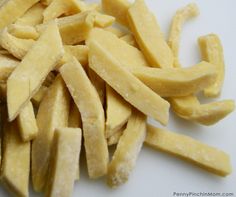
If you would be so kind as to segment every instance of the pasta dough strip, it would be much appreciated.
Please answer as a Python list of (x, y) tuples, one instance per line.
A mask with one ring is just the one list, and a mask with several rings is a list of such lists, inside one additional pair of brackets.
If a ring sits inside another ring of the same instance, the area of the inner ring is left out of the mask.
[(43, 190), (46, 182), (48, 170), (49, 162), (51, 155), (51, 150), (54, 133), (54, 129), (61, 127), (66, 127), (68, 124), (68, 120), (70, 104), (70, 97), (66, 87), (61, 76), (58, 76), (53, 83), (48, 89), (46, 94), (41, 102), (39, 107), (37, 116), (38, 134), (36, 138), (32, 144), (32, 151), (31, 155), (32, 159), (32, 179), (34, 190), (39, 192)]
[(150, 125), (147, 125), (147, 136), (145, 140), (146, 144), (154, 148), (174, 155), (192, 163), (217, 175), (221, 176), (225, 176), (231, 173), (232, 169), (229, 156), (225, 153), (215, 148), (211, 147), (189, 137), (154, 127)]
[(21, 110), (34, 95), (40, 87), (43, 82), (48, 74), (56, 65), (63, 55), (64, 51), (62, 44), (60, 35), (57, 27), (56, 22), (52, 21), (47, 27), (45, 31), (44, 31), (28, 53), (27, 54), (8, 79), (7, 84), (7, 98), (9, 118), (10, 121), (14, 120)]
[[(60, 72), (69, 90), (72, 97), (80, 112), (82, 120), (84, 140), (85, 146), (86, 155), (89, 177), (92, 178), (97, 178), (102, 176), (107, 173), (108, 158), (108, 149), (104, 131), (105, 130), (104, 125), (104, 112), (102, 104), (100, 100), (97, 92), (94, 87), (91, 83), (81, 65), (74, 57), (71, 61), (64, 65), (60, 68)], [(96, 148), (94, 147), (96, 144)]]
[(124, 67), (118, 60), (113, 57), (113, 55), (98, 43), (94, 41), (90, 42), (89, 63), (90, 68), (92, 69), (116, 91), (128, 102), (134, 106), (139, 110), (145, 114), (148, 115), (157, 120), (161, 123), (165, 125), (168, 121), (169, 107), (169, 103), (163, 99), (146, 86), (128, 71)]

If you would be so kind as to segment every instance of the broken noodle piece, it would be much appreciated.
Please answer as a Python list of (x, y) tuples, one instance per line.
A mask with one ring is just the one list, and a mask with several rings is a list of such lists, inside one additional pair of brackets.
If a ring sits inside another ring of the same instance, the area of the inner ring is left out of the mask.
[[(93, 26), (94, 20), (93, 22), (93, 17), (88, 17), (91, 12), (89, 11), (81, 13), (70, 16), (63, 17), (56, 19), (60, 33), (61, 36), (63, 41), (63, 44), (67, 45), (76, 44), (83, 41), (87, 38), (87, 35)], [(36, 26), (36, 30), (41, 34), (43, 32), (50, 22), (49, 20), (49, 22), (40, 24)]]
[(0, 54), (0, 83), (5, 83), (10, 75), (18, 65), (20, 62), (16, 59), (13, 57), (9, 55), (4, 55)]
[(80, 112), (82, 120), (84, 140), (85, 146), (86, 155), (89, 177), (94, 179), (102, 176), (107, 173), (108, 157), (108, 149), (104, 131), (105, 131), (104, 124), (105, 120), (103, 107), (96, 90), (88, 78), (80, 63), (74, 58), (71, 61), (64, 65), (60, 68), (60, 72), (70, 92), (72, 97)]
[(4, 123), (5, 124), (4, 128), (3, 139), (3, 154), (1, 170), (1, 180), (4, 185), (10, 192), (16, 196), (23, 196), (27, 197), (29, 192), (28, 189), (29, 185), (30, 165), (30, 142), (22, 142), (19, 129), (17, 125), (16, 121), (8, 123), (7, 119)]
[(185, 7), (181, 9), (178, 10), (172, 20), (171, 28), (169, 37), (168, 42), (169, 45), (173, 53), (174, 57), (174, 67), (182, 67), (179, 62), (179, 46), (181, 34), (182, 27), (186, 21), (190, 19), (199, 15), (199, 10), (196, 4), (194, 3), (190, 3), (192, 4), (189, 4)]
[(129, 26), (128, 21), (126, 15), (127, 17), (127, 12), (130, 6), (130, 3), (126, 0), (102, 0), (102, 8), (105, 13), (110, 15), (116, 18), (117, 22), (118, 22), (127, 27)]
[(76, 14), (80, 12), (81, 12), (81, 8), (79, 2), (78, 4), (78, 0), (53, 0), (48, 7), (44, 10), (43, 15), (44, 19), (44, 23), (45, 23), (60, 16), (64, 14), (67, 15), (71, 15)]
[(19, 25), (13, 24), (9, 26), (8, 27), (8, 32), (12, 35), (18, 38), (25, 39), (30, 39), (37, 40), (39, 36), (39, 33), (35, 30), (37, 29), (33, 27), (28, 25)]
[(226, 176), (232, 172), (232, 168), (230, 163), (230, 159), (228, 155), (222, 151), (204, 144), (193, 139), (189, 137), (154, 127), (150, 125), (147, 125), (147, 136), (145, 140), (146, 144), (154, 148), (174, 155), (192, 163), (219, 176)]
[(16, 20), (15, 24), (20, 25), (24, 25), (35, 26), (42, 23), (43, 21), (43, 14), (45, 7), (40, 3), (38, 3), (36, 4), (29, 9), (25, 13), (25, 14)]
[(61, 58), (64, 52), (61, 40), (57, 26), (55, 22), (51, 22), (43, 33), (17, 67), (8, 79), (7, 84), (7, 100), (8, 106), (9, 120), (12, 121), (20, 112), (20, 111), (34, 95), (40, 87), (49, 72), (55, 67), (57, 63)]
[(70, 45), (78, 44), (78, 43), (83, 41), (86, 40), (90, 31), (93, 27), (94, 21), (94, 16), (90, 14), (88, 14), (92, 12), (86, 11), (88, 12), (83, 12), (75, 15), (64, 17), (58, 19), (58, 25), (63, 44)]
[(187, 120), (189, 120), (197, 122), (203, 125), (209, 126), (214, 124), (218, 122), (224, 118), (229, 114), (235, 109), (235, 104), (233, 100), (226, 100), (218, 101), (206, 104), (202, 104), (201, 105), (196, 96), (186, 96), (188, 97), (171, 98), (167, 99), (170, 101), (173, 111), (179, 116)]
[(117, 187), (125, 183), (128, 179), (130, 174), (135, 166), (136, 162), (138, 156), (146, 136), (146, 116), (142, 114), (142, 113), (135, 110), (133, 110), (133, 112), (131, 116), (128, 121), (127, 127), (124, 131), (124, 132), (119, 141), (116, 149), (108, 168), (108, 173), (107, 182), (110, 187)]
[(103, 28), (110, 26), (114, 23), (115, 19), (114, 17), (108, 15), (102, 14), (98, 12), (94, 11), (93, 14), (94, 12), (94, 26), (98, 27)]
[(217, 71), (217, 78), (215, 82), (215, 83), (208, 87), (204, 90), (204, 95), (207, 97), (218, 97), (220, 94), (223, 85), (225, 72), (225, 68), (223, 50), (220, 39), (219, 38), (216, 34), (210, 34), (205, 36), (201, 36), (198, 40), (199, 46), (201, 51), (202, 57), (203, 60), (213, 64), (214, 66), (215, 64), (215, 68)]
[(117, 93), (108, 85), (106, 85), (106, 121), (105, 126), (106, 124), (106, 130), (105, 135), (106, 133), (106, 138), (108, 138), (110, 137), (124, 126), (127, 122), (131, 114), (131, 106)]
[(20, 17), (32, 6), (40, 0), (23, 0), (25, 1), (19, 0), (5, 0), (1, 6), (0, 7), (0, 30), (14, 22)]
[(70, 196), (73, 191), (74, 182), (76, 178), (76, 171), (78, 167), (78, 163), (80, 154), (82, 133), (80, 128), (58, 128), (55, 132), (53, 145), (52, 150), (52, 158), (50, 163), (49, 172), (46, 191), (46, 196), (54, 197), (63, 196)]
[(40, 104), (37, 115), (38, 134), (35, 140), (33, 141), (31, 154), (32, 160), (31, 167), (32, 165), (32, 178), (33, 186), (34, 190), (38, 192), (43, 190), (47, 179), (48, 168), (51, 155), (51, 150), (53, 139), (55, 129), (61, 127), (68, 127), (68, 121), (70, 106), (70, 96), (61, 76), (58, 76), (53, 83), (49, 88), (41, 103)]
[[(75, 101), (71, 101), (69, 116), (68, 123), (68, 127), (73, 128), (82, 128), (82, 122), (80, 113), (75, 103), (73, 102)], [(76, 180), (79, 180), (80, 176), (80, 172), (79, 161), (78, 163), (76, 175)]]
[(35, 116), (33, 106), (31, 102), (31, 100), (21, 111), (17, 118), (18, 125), (20, 130), (21, 137), (23, 141), (24, 142), (28, 142), (32, 140), (37, 137), (38, 131), (38, 127), (37, 125)]
[(215, 82), (216, 76), (216, 72), (213, 65), (207, 62), (203, 61), (196, 65), (189, 68), (174, 68), (176, 69), (170, 68), (163, 69), (148, 67), (138, 67), (130, 69), (132, 73), (146, 85), (149, 87), (159, 95), (163, 97), (168, 97), (187, 96), (191, 94), (195, 94), (206, 87)]
[(8, 32), (7, 28), (5, 28), (0, 34), (0, 45), (5, 49), (11, 54), (15, 57), (21, 60), (26, 54), (35, 42), (34, 40), (30, 39), (24, 39), (18, 38), (12, 35)]
[(145, 4), (144, 0), (136, 0), (134, 4), (132, 4), (128, 11), (128, 17), (129, 25), (133, 33), (140, 48), (143, 52), (145, 56), (153, 67), (168, 68), (172, 67), (173, 65), (174, 58), (171, 50), (166, 42), (158, 24), (155, 18), (151, 12), (150, 12)]

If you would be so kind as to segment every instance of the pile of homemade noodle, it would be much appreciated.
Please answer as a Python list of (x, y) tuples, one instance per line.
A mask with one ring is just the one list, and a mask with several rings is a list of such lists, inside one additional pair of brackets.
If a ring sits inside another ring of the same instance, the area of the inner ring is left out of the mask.
[[(70, 196), (73, 190), (74, 182), (79, 179), (79, 162), (81, 146), (84, 144), (89, 178), (96, 179), (106, 175), (108, 186), (116, 187), (126, 182), (135, 166), (136, 161), (143, 144), (179, 157), (219, 176), (228, 176), (232, 170), (229, 154), (186, 136), (155, 127), (147, 122), (147, 117), (153, 118), (164, 126), (168, 124), (170, 106), (176, 115), (186, 120), (208, 126), (218, 123), (235, 109), (234, 100), (224, 100), (201, 104), (196, 95), (201, 91), (205, 97), (215, 98), (219, 97), (223, 86), (225, 69), (223, 51), (220, 39), (216, 34), (204, 35), (197, 39), (202, 56), (202, 62), (187, 68), (182, 68), (179, 58), (179, 46), (182, 27), (186, 21), (199, 15), (197, 4), (190, 4), (176, 12), (173, 18), (168, 40), (166, 40), (156, 19), (143, 0), (137, 0), (133, 3), (123, 0), (103, 0), (97, 4), (90, 4), (77, 0), (0, 0), (0, 67), (2, 147), (1, 162), (1, 182), (16, 196), (28, 196), (29, 179), (31, 174), (33, 188), (37, 192), (44, 192), (46, 196)], [(109, 148), (112, 144), (117, 146), (111, 160), (109, 160)]]

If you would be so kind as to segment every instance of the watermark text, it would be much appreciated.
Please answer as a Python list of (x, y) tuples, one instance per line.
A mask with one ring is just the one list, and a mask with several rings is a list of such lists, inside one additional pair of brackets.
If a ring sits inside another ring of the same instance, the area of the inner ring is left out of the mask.
[(233, 197), (234, 195), (234, 193), (230, 192), (173, 192), (173, 194), (172, 195), (176, 197)]

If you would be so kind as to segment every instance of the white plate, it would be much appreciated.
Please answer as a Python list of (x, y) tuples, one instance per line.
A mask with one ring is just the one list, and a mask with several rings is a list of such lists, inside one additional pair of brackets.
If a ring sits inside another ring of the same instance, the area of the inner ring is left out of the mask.
[[(218, 177), (178, 159), (164, 153), (158, 152), (147, 147), (143, 147), (135, 169), (132, 173), (127, 184), (115, 190), (111, 190), (106, 186), (105, 179), (99, 180), (89, 180), (84, 166), (82, 170), (80, 181), (76, 183), (73, 196), (92, 197), (106, 197), (110, 196), (117, 197), (172, 197), (174, 192), (232, 192), (236, 196), (236, 173), (234, 172), (229, 176), (225, 178)], [(177, 9), (191, 2), (196, 2), (200, 8), (201, 14), (198, 18), (191, 20), (184, 26), (181, 44), (181, 63), (187, 67), (200, 61), (199, 50), (197, 44), (197, 37), (210, 33), (215, 33), (219, 35), (223, 44), (224, 48), (226, 67), (226, 77), (223, 91), (220, 99), (236, 99), (236, 10), (236, 0), (191, 0), (180, 0), (176, 1), (170, 0), (146, 0), (149, 7), (156, 15), (163, 31), (167, 37), (171, 19)], [(171, 130), (185, 134), (208, 144), (219, 148), (225, 151), (231, 155), (233, 168), (236, 168), (236, 112), (232, 114), (219, 123), (210, 127), (206, 127), (191, 123), (181, 119), (172, 114), (170, 120), (168, 127)], [(0, 191), (0, 197), (10, 196), (1, 186)], [(31, 196), (43, 196), (31, 193)], [(99, 2), (90, 0), (89, 2)]]

